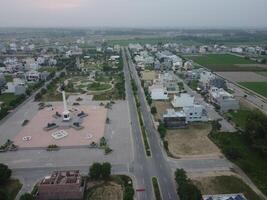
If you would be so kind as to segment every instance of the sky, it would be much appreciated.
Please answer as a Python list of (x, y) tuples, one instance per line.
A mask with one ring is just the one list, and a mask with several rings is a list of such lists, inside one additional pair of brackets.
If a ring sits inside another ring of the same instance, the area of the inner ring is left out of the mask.
[(267, 28), (267, 0), (0, 0), (0, 26), (3, 27), (129, 27), (152, 28), (168, 27), (183, 28), (205, 27), (214, 28), (240, 28), (244, 27), (259, 28)]

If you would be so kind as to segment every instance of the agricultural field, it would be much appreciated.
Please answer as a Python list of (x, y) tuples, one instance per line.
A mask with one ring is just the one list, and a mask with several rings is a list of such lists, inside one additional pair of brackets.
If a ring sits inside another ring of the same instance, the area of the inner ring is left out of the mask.
[(246, 198), (250, 200), (260, 200), (261, 198), (246, 184), (239, 178), (235, 176), (231, 175), (232, 176), (228, 176), (222, 175), (224, 176), (208, 177), (200, 177), (193, 179), (193, 183), (198, 187), (203, 195), (227, 194), (243, 193)]
[(267, 67), (264, 65), (260, 65), (253, 61), (240, 57), (228, 54), (207, 54), (209, 55), (195, 56), (189, 56), (185, 58), (191, 59), (198, 64), (208, 68), (213, 71), (267, 71)]
[(263, 82), (267, 81), (267, 76), (265, 76), (261, 74), (253, 72), (247, 72), (241, 71), (243, 72), (217, 72), (217, 74), (218, 74), (226, 79), (230, 81), (237, 82)]
[(265, 82), (239, 82), (239, 84), (259, 94), (267, 98), (267, 81)]
[(195, 124), (191, 125), (187, 128), (183, 129), (179, 129), (167, 130), (167, 133), (165, 138), (168, 142), (168, 148), (171, 155), (178, 158), (181, 157), (191, 156), (212, 155), (216, 155), (214, 156), (220, 155), (220, 151), (212, 141), (208, 138), (208, 134), (210, 133), (211, 129), (211, 125), (207, 123), (198, 123), (200, 124)]

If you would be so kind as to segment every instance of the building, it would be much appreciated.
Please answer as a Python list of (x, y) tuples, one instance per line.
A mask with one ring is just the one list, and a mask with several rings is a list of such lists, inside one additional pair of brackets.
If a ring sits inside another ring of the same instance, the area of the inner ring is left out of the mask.
[(146, 70), (142, 72), (141, 73), (141, 80), (143, 80), (145, 85), (145, 87), (152, 85), (154, 80), (156, 79), (156, 75), (155, 71), (150, 71)]
[(212, 103), (219, 107), (221, 113), (222, 112), (226, 112), (230, 110), (235, 110), (239, 109), (239, 104), (238, 100), (235, 99), (231, 94), (227, 92), (222, 88), (220, 88), (212, 87), (209, 92), (209, 98)]
[(204, 195), (202, 196), (203, 200), (246, 200), (246, 199), (243, 194), (239, 193), (241, 194), (228, 194), (212, 195)]
[(159, 78), (155, 81), (157, 85), (158, 84), (162, 84), (167, 90), (168, 94), (175, 94), (179, 92), (179, 88), (177, 83), (178, 83), (176, 75), (172, 72), (166, 72), (168, 73), (159, 74)]
[(179, 95), (175, 95), (173, 101), (171, 103), (174, 108), (183, 108), (189, 106), (193, 106), (194, 104), (194, 96), (192, 96), (186, 93), (182, 93)]
[(6, 90), (4, 90), (4, 93), (12, 93), (16, 95), (18, 95), (25, 94), (26, 92), (26, 87), (24, 81), (20, 79), (16, 78), (15, 79), (14, 77), (13, 82), (8, 82), (6, 85)]
[(209, 120), (208, 117), (207, 112), (204, 107), (203, 105), (195, 104), (191, 106), (187, 106), (183, 108), (183, 110), (186, 116), (186, 120), (187, 124), (189, 122), (207, 122)]
[(167, 109), (167, 112), (163, 115), (163, 119), (164, 123), (167, 128), (182, 128), (186, 126), (186, 116), (184, 112), (182, 111), (177, 112), (173, 109)]
[(25, 79), (28, 81), (39, 81), (40, 77), (40, 73), (36, 71), (33, 70), (31, 71), (26, 72)]
[(168, 94), (166, 88), (161, 85), (153, 85), (149, 87), (149, 90), (152, 100), (167, 100), (168, 98)]
[(206, 71), (204, 71), (200, 73), (200, 77), (199, 81), (200, 85), (203, 90), (208, 90), (210, 87), (210, 80), (214, 79), (215, 78), (215, 74), (211, 73), (213, 72)]
[(38, 186), (37, 199), (40, 200), (79, 200), (83, 199), (84, 193), (85, 184), (82, 177), (79, 172), (79, 170), (71, 170), (69, 171), (54, 171), (51, 176), (48, 176), (41, 180)]

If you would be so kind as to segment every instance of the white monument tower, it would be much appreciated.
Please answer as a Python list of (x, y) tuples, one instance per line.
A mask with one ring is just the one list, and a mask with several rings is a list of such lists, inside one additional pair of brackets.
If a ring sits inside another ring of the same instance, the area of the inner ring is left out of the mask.
[(64, 110), (62, 114), (63, 116), (63, 121), (69, 121), (70, 119), (70, 113), (67, 107), (66, 97), (65, 94), (64, 87), (62, 87), (62, 94), (63, 100)]

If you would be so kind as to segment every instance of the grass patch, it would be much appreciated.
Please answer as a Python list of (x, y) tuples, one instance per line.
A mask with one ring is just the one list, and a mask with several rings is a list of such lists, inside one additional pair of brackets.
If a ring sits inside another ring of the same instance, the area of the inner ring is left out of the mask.
[(256, 62), (245, 58), (232, 55), (228, 54), (207, 54), (209, 55), (195, 56), (189, 56), (185, 58), (191, 59), (195, 62), (210, 69), (210, 70), (217, 71), (266, 71), (266, 68), (253, 66), (240, 66), (240, 64), (246, 64), (244, 65), (251, 64), (256, 64)]
[(152, 177), (152, 183), (155, 196), (155, 199), (158, 200), (162, 200), (162, 199), (159, 186), (158, 181), (156, 177)]
[(12, 75), (5, 75), (4, 77), (6, 82), (13, 82), (13, 78)]
[(251, 114), (251, 110), (245, 109), (246, 108), (242, 108), (236, 111), (231, 111), (226, 114), (226, 117), (230, 120), (234, 122), (236, 126), (244, 130), (246, 124), (246, 120), (249, 115)]
[(89, 91), (96, 91), (107, 90), (111, 88), (111, 85), (109, 84), (95, 83), (95, 82), (89, 85), (87, 86), (89, 87), (87, 87)]
[(259, 94), (265, 97), (267, 97), (267, 82), (239, 82), (239, 84)]
[(19, 180), (15, 179), (11, 179), (7, 181), (5, 185), (1, 186), (1, 190), (2, 188), (8, 195), (8, 200), (14, 200), (16, 197), (22, 186), (22, 185)]
[(46, 71), (51, 73), (56, 72), (61, 68), (55, 67), (45, 66), (38, 69), (39, 72), (43, 72)]
[(210, 138), (222, 149), (227, 158), (239, 166), (250, 178), (261, 191), (266, 195), (267, 193), (267, 170), (266, 172), (267, 164), (267, 160), (261, 154), (250, 147), (246, 138), (244, 134), (232, 133), (216, 133), (214, 132), (210, 134)]
[(6, 104), (7, 105), (11, 104), (9, 103), (17, 99), (17, 96), (12, 93), (4, 93), (0, 95), (0, 102), (2, 102)]
[(216, 177), (206, 177), (202, 178), (199, 180), (195, 180), (193, 181), (196, 186), (201, 190), (202, 194), (207, 195), (224, 194), (228, 194), (243, 193), (244, 195), (247, 199), (260, 200), (260, 198), (248, 185), (244, 183), (241, 179), (234, 176), (218, 176)]

